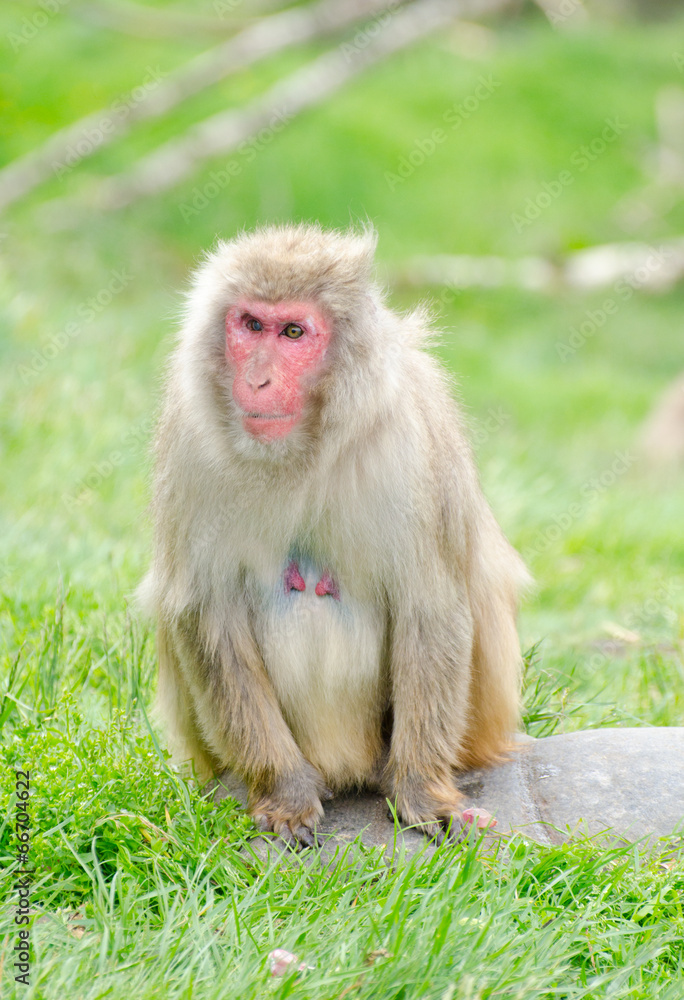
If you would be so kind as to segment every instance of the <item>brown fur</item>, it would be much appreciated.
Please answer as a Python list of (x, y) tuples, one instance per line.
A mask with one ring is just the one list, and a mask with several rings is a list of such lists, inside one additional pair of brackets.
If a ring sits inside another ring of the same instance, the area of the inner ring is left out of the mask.
[[(402, 819), (428, 828), (458, 816), (459, 795), (452, 779), (453, 769), (492, 762), (506, 749), (518, 722), (519, 650), (515, 627), (516, 593), (527, 577), (522, 562), (504, 538), (484, 498), (446, 375), (422, 347), (431, 335), (422, 312), (399, 316), (389, 310), (371, 279), (375, 235), (329, 233), (311, 225), (265, 229), (219, 245), (197, 272), (180, 341), (172, 362), (157, 442), (155, 559), (141, 592), (159, 621), (160, 703), (179, 759), (192, 758), (201, 777), (232, 767), (250, 787), (250, 808), (263, 827), (308, 843), (326, 784), (335, 789), (375, 782), (396, 801)], [(224, 316), (237, 299), (314, 301), (329, 319), (333, 330), (329, 361), (313, 392), (304, 421), (286, 439), (265, 444), (246, 436), (237, 417), (224, 350)], [(314, 565), (332, 569), (343, 597), (340, 604), (301, 593), (296, 613), (281, 614), (277, 585), (293, 545)], [(382, 725), (392, 713), (389, 746)]]

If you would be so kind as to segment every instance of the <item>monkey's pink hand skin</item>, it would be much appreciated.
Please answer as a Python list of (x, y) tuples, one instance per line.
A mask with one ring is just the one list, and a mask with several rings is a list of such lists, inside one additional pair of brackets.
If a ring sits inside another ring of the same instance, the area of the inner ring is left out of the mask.
[(320, 597), (328, 595), (332, 596), (336, 601), (340, 601), (340, 597), (339, 588), (329, 572), (325, 571), (315, 588), (315, 593)]
[(299, 571), (297, 563), (293, 560), (289, 564), (285, 572), (284, 579), (285, 592), (288, 593), (292, 590), (303, 592), (306, 588), (305, 582)]
[(226, 357), (234, 372), (232, 392), (234, 401), (241, 413), (243, 428), (252, 436), (263, 442), (269, 442), (287, 436), (300, 422), (314, 381), (322, 369), (331, 335), (330, 324), (314, 304), (294, 301), (274, 304), (244, 299), (238, 302), (226, 315)]

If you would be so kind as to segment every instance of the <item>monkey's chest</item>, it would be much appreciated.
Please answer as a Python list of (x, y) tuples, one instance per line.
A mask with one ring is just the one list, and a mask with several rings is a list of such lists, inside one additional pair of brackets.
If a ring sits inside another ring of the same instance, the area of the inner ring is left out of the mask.
[(386, 700), (382, 667), (385, 627), (384, 615), (378, 606), (347, 594), (330, 569), (294, 552), (275, 581), (262, 581), (258, 588), (262, 614), (257, 615), (257, 636), (264, 662), (286, 721), (305, 756), (319, 768), (333, 788), (368, 780), (377, 766), (382, 747), (381, 726)]

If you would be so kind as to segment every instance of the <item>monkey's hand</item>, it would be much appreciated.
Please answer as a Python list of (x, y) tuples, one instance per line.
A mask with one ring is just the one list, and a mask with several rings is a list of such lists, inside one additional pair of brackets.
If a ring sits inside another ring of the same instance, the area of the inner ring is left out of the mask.
[(249, 810), (260, 832), (273, 832), (291, 846), (316, 847), (315, 824), (324, 814), (320, 798), (330, 798), (331, 794), (324, 784), (319, 774), (313, 766), (307, 763), (301, 770), (278, 778), (269, 791), (255, 789), (250, 796)]
[(431, 781), (415, 778), (410, 778), (396, 783), (393, 798), (396, 804), (397, 815), (405, 825), (418, 827), (425, 834), (439, 844), (447, 837), (454, 842), (458, 842), (463, 836), (462, 814), (460, 807), (463, 795), (449, 782)]

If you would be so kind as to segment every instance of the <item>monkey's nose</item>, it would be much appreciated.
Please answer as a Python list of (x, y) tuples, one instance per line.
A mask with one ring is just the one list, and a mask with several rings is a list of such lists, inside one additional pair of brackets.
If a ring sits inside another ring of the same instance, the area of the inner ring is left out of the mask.
[(256, 393), (260, 390), (265, 388), (271, 384), (270, 378), (266, 378), (256, 377), (257, 378), (247, 380), (249, 386), (252, 391)]

